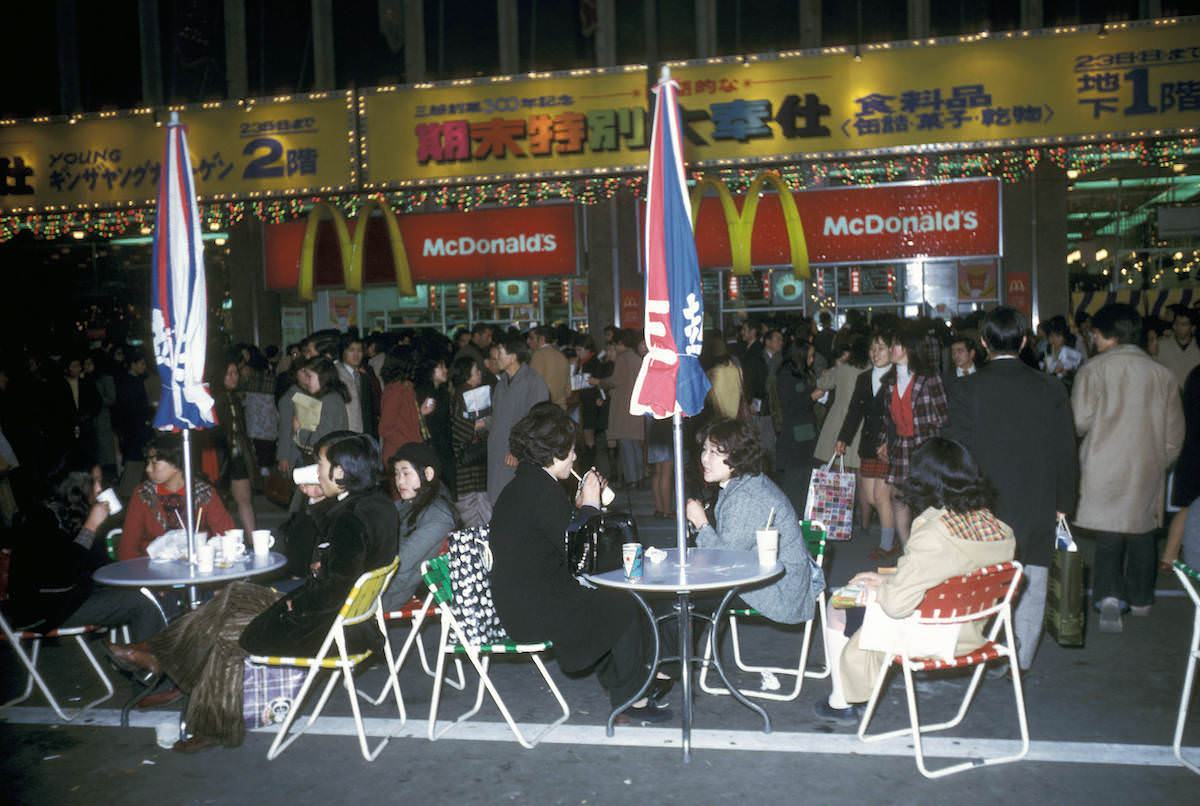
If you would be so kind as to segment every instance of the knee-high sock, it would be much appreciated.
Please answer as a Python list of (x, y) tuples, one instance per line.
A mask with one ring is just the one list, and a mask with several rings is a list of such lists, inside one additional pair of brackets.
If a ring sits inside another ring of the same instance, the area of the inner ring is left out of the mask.
[(849, 640), (841, 629), (833, 629), (825, 628), (826, 649), (829, 655), (831, 691), (828, 701), (829, 705), (834, 708), (848, 708), (849, 704), (844, 697), (844, 691), (841, 673), (841, 661), (842, 653)]

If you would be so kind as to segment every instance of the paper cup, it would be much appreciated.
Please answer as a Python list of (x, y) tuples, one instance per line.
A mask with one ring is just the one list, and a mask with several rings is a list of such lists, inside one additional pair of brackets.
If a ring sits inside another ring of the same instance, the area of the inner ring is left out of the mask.
[(275, 540), (269, 530), (253, 530), (252, 535), (253, 553), (259, 557), (264, 557), (268, 556), (270, 549), (274, 544)]
[(172, 749), (174, 744), (181, 738), (179, 717), (177, 717), (158, 723), (155, 727), (155, 736), (157, 745), (161, 748), (166, 749)]
[(295, 468), (292, 473), (294, 483), (298, 485), (314, 485), (319, 483), (318, 465), (314, 464)]
[(756, 531), (756, 538), (759, 562), (760, 566), (771, 567), (778, 561), (779, 530), (773, 529), (761, 529)]
[(231, 530), (218, 538), (218, 544), (221, 564), (225, 566), (232, 564), (245, 554), (245, 545), (243, 539), (243, 530)]
[(643, 575), (643, 547), (641, 543), (626, 543), (622, 545), (622, 559), (625, 577), (626, 579), (635, 580), (641, 579)]
[(214, 570), (215, 554), (215, 546), (206, 544), (198, 548), (195, 555), (196, 559), (197, 570), (202, 573), (210, 573)]
[(601, 501), (602, 507), (607, 508), (613, 503), (616, 494), (613, 489), (608, 486), (604, 486), (601, 491)]
[(122, 511), (123, 507), (117, 494), (111, 487), (102, 491), (97, 497), (97, 501), (102, 502), (108, 505), (109, 515), (112, 516)]

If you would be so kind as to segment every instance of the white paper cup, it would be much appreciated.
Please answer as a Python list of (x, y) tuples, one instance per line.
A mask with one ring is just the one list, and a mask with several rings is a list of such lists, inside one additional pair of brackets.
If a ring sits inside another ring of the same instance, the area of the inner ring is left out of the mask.
[(194, 535), (194, 552), (198, 552), (199, 548), (208, 544), (209, 540), (209, 534), (206, 532), (196, 532)]
[(235, 561), (240, 557), (245, 554), (245, 546), (243, 538), (243, 530), (230, 530), (219, 538), (219, 543), (221, 558), (223, 564), (229, 564)]
[(779, 538), (779, 531), (773, 528), (756, 530), (756, 536), (759, 564), (766, 567), (773, 566), (778, 560)]
[(108, 505), (109, 515), (112, 516), (122, 511), (123, 506), (117, 494), (111, 487), (102, 491), (97, 497), (97, 501), (102, 502)]
[(215, 552), (215, 546), (206, 544), (198, 548), (196, 552), (196, 560), (197, 570), (202, 573), (209, 573), (214, 570)]
[(275, 539), (269, 530), (253, 530), (252, 535), (253, 551), (256, 556), (261, 557), (269, 556), (270, 548), (274, 545)]
[(643, 545), (640, 543), (626, 543), (622, 545), (622, 559), (625, 578), (629, 580), (637, 580), (642, 578), (643, 574), (643, 564), (644, 558)]
[(614, 490), (607, 485), (601, 489), (601, 501), (602, 507), (608, 508), (613, 502), (616, 496)]
[(319, 483), (318, 465), (314, 464), (295, 468), (292, 473), (294, 483), (298, 485), (314, 485)]
[(161, 748), (166, 749), (172, 749), (174, 745), (180, 738), (180, 725), (179, 718), (176, 717), (159, 723), (155, 727), (155, 736), (157, 745)]

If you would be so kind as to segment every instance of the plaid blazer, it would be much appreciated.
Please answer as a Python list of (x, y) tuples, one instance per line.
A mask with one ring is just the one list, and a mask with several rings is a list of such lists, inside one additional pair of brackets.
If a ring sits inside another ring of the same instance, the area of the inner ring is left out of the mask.
[(881, 392), (884, 410), (883, 422), (887, 443), (889, 464), (894, 465), (895, 478), (905, 478), (908, 474), (912, 451), (931, 437), (938, 436), (949, 419), (948, 402), (942, 379), (936, 375), (929, 376), (913, 375), (911, 395), (913, 415), (913, 438), (900, 438), (891, 415), (892, 390), (897, 380), (894, 371), (885, 377)]

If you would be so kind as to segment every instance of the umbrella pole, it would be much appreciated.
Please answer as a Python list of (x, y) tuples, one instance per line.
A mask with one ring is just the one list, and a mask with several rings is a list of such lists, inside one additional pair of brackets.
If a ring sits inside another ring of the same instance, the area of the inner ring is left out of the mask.
[[(190, 439), (190, 429), (183, 429), (182, 438), (184, 469), (187, 545), (187, 553), (189, 568), (195, 565), (195, 540), (196, 528), (193, 495), (192, 472), (192, 459)], [(195, 586), (187, 586), (189, 609), (195, 610), (198, 606), (197, 590)]]
[(677, 542), (681, 563), (686, 562), (687, 530), (685, 514), (684, 483), (682, 413), (677, 409), (673, 415), (674, 476)]

